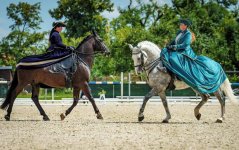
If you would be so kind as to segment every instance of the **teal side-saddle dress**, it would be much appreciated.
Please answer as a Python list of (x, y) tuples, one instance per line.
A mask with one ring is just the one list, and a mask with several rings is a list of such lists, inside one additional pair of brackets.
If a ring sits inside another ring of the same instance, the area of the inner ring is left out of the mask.
[(177, 33), (177, 37), (175, 39), (171, 44), (173, 48), (172, 50), (168, 50), (167, 48), (164, 48), (161, 53), (161, 58), (166, 68), (167, 68), (174, 73), (182, 80), (185, 82), (194, 89), (201, 93), (208, 94), (217, 91), (220, 86), (225, 80), (227, 77), (220, 64), (209, 58), (204, 56), (197, 56), (194, 52), (192, 48), (190, 47), (191, 41), (191, 34), (189, 30), (184, 30), (186, 31), (180, 31)]

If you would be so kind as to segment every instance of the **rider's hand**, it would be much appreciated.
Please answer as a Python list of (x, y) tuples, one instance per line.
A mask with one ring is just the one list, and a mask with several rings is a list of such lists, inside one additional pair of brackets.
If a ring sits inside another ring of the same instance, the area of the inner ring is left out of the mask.
[(76, 49), (72, 46), (67, 46), (66, 49), (73, 51)]
[(172, 50), (172, 46), (170, 45), (166, 45), (167, 50)]
[(168, 45), (165, 47), (169, 50), (174, 50), (176, 48), (172, 45)]

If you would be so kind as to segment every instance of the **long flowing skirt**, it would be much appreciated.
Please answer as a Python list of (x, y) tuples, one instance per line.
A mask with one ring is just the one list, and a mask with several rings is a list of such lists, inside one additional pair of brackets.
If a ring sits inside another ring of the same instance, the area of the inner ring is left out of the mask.
[(182, 80), (185, 82), (194, 89), (201, 93), (212, 93), (216, 91), (217, 91), (220, 86), (225, 80), (227, 77), (220, 64), (209, 58), (204, 56), (198, 56), (195, 58), (190, 58), (190, 57), (178, 52), (168, 52), (166, 48), (164, 48), (161, 53), (161, 58), (166, 68), (167, 68), (174, 73)]
[(69, 57), (71, 57), (70, 56), (72, 52), (67, 50), (53, 50), (55, 51), (48, 52), (44, 54), (28, 56), (23, 58), (18, 62), (17, 67), (19, 69), (33, 69), (40, 68), (44, 67), (49, 66), (56, 63), (61, 61)]

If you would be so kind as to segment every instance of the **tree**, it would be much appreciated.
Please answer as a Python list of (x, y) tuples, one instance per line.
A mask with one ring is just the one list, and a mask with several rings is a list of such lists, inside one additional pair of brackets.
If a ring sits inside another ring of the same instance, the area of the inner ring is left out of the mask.
[[(208, 56), (217, 61), (221, 63), (226, 70), (232, 70), (235, 68), (239, 71), (239, 61), (238, 57), (239, 50), (235, 47), (239, 44), (237, 39), (238, 39), (239, 26), (236, 20), (237, 19), (238, 11), (237, 9), (233, 10), (233, 6), (237, 5), (238, 1), (236, 0), (218, 0), (210, 1), (186, 0), (181, 1), (177, 0), (173, 0), (173, 5), (179, 16), (183, 18), (191, 18), (193, 22), (192, 30), (196, 33), (197, 39), (193, 46), (194, 49), (201, 54)], [(227, 8), (231, 7), (231, 9)]]
[(12, 3), (7, 7), (7, 14), (9, 18), (13, 20), (14, 23), (9, 27), (13, 30), (11, 31), (7, 37), (3, 38), (1, 42), (0, 43), (0, 51), (2, 59), (4, 59), (4, 64), (7, 65), (14, 65), (15, 67), (16, 62), (21, 58), (27, 55), (35, 54), (39, 53), (39, 49), (43, 49), (44, 45), (42, 41), (44, 37), (44, 33), (36, 32), (37, 29), (41, 29), (40, 28), (39, 26), (42, 21), (40, 16), (39, 15), (40, 7), (40, 3), (38, 3), (31, 5), (25, 2), (19, 2), (17, 5)]
[(145, 28), (147, 28), (151, 26), (151, 25), (155, 25), (160, 19), (163, 15), (162, 8), (155, 0), (149, 0), (149, 2), (147, 3), (142, 2), (142, 0), (138, 0), (134, 1), (136, 2), (133, 6), (133, 0), (130, 0), (128, 7), (125, 9), (119, 7), (120, 16), (114, 21), (115, 23), (115, 27), (124, 26), (130, 26), (135, 27), (139, 26)]
[(49, 11), (50, 15), (54, 18), (58, 20), (64, 18), (67, 25), (66, 35), (68, 36), (77, 38), (81, 36), (84, 36), (85, 34), (93, 29), (97, 30), (100, 34), (105, 33), (105, 27), (107, 24), (107, 19), (102, 16), (101, 13), (105, 11), (113, 11), (113, 3), (110, 2), (110, 0), (87, 0), (89, 1), (81, 0), (70, 0), (72, 1), (59, 0), (58, 3), (58, 7), (54, 9)]
[(179, 21), (180, 18), (190, 18), (194, 25), (189, 29), (196, 34), (196, 42), (192, 43), (192, 46), (195, 52), (199, 55), (205, 55), (219, 62), (227, 70), (233, 70), (234, 67), (239, 71), (238, 62), (239, 58), (238, 41), (238, 34), (239, 29), (237, 20), (238, 16), (238, 8), (228, 9), (229, 5), (232, 8), (237, 4), (237, 1), (224, 1), (186, 0), (172, 0), (172, 6), (164, 5), (160, 6), (154, 1), (143, 2), (142, 0), (138, 0), (134, 1), (130, 0), (127, 8), (123, 9), (119, 7), (120, 16), (111, 22), (111, 41), (112, 57), (116, 60), (114, 63), (115, 67), (114, 71), (118, 72), (123, 71), (128, 71), (133, 70), (130, 52), (127, 43), (135, 45), (139, 42), (145, 40), (151, 41), (162, 47), (174, 37), (178, 29)]
[(132, 4), (133, 0), (130, 0), (128, 7), (124, 9), (118, 8), (121, 15), (117, 18), (112, 20), (111, 25), (111, 34), (110, 32), (111, 39), (111, 44), (110, 48), (112, 49), (111, 56), (113, 59), (114, 69), (113, 69), (116, 74), (122, 71), (129, 71), (133, 70), (133, 64), (131, 56), (131, 52), (127, 44), (131, 44), (135, 45), (140, 42), (146, 40), (151, 41), (159, 45), (159, 46), (163, 46), (165, 42), (163, 38), (158, 34), (156, 32), (155, 26), (160, 23), (161, 23), (160, 19), (164, 18), (164, 11), (167, 11), (168, 7), (167, 5), (163, 6), (159, 6), (158, 2), (151, 0), (147, 3), (137, 0), (135, 5)]

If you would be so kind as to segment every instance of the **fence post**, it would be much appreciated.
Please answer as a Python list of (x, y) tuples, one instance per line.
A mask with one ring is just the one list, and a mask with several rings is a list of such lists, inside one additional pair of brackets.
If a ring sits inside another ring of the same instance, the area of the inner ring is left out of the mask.
[(113, 98), (115, 98), (115, 95), (114, 97), (115, 93), (114, 84), (113, 82)]
[(123, 85), (124, 87), (123, 83), (123, 79), (124, 81), (123, 76), (123, 72), (121, 72), (121, 99), (123, 99)]
[(54, 100), (54, 88), (52, 88), (52, 100)]
[(45, 100), (47, 100), (47, 87), (45, 90)]
[(130, 101), (131, 91), (131, 73), (129, 73), (128, 76), (129, 80), (128, 81), (128, 98)]

